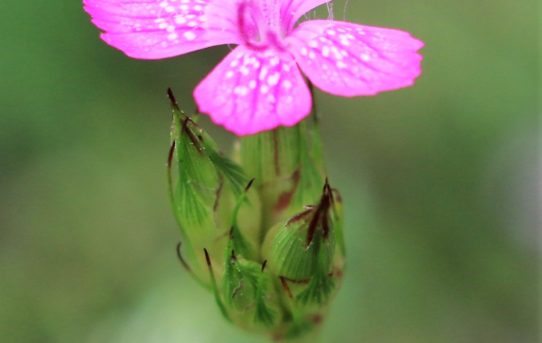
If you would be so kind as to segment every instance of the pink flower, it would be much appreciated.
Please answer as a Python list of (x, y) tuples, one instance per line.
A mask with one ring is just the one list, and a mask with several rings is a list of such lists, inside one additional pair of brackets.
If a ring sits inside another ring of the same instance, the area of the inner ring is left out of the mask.
[(194, 96), (201, 112), (209, 114), (213, 121), (238, 135), (248, 135), (282, 126), (293, 126), (309, 114), (312, 106), (311, 94), (301, 72), (317, 87), (332, 94), (346, 97), (375, 95), (380, 92), (410, 86), (421, 73), (421, 56), (416, 52), (423, 46), (422, 42), (399, 30), (359, 25), (346, 22), (327, 20), (311, 20), (295, 25), (304, 14), (330, 0), (84, 0), (85, 10), (91, 15), (93, 23), (105, 32), (100, 36), (104, 41), (131, 57), (141, 59), (161, 59), (180, 55), (215, 45), (230, 44), (238, 45), (195, 89)]

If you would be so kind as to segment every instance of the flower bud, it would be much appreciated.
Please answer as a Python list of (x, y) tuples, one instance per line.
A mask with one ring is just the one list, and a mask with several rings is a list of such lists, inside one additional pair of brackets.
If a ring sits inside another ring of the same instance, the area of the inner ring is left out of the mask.
[[(341, 247), (342, 246), (341, 207), (339, 203), (340, 199), (337, 192), (332, 190), (328, 183), (326, 182), (319, 202), (294, 216), (285, 223), (277, 226), (268, 233), (264, 243), (264, 257), (268, 260), (269, 268), (285, 282), (296, 285), (296, 291), (291, 294), (299, 304), (304, 305), (308, 304), (325, 305), (329, 299), (335, 287), (336, 274), (342, 274), (344, 252)], [(336, 248), (339, 242), (339, 249)]]
[(328, 309), (330, 301), (340, 285), (344, 261), (344, 247), (342, 229), (342, 205), (338, 192), (330, 187), (325, 172), (317, 123), (311, 118), (292, 128), (283, 128), (242, 139), (238, 147), (236, 160), (230, 160), (219, 153), (215, 143), (197, 124), (197, 118), (189, 118), (178, 107), (170, 91), (173, 113), (172, 140), (168, 168), (171, 201), (182, 235), (182, 251), (178, 251), (181, 261), (197, 280), (212, 290), (216, 302), (225, 318), (243, 329), (264, 333), (276, 339), (288, 339), (314, 332)]
[(250, 331), (268, 332), (278, 325), (281, 319), (278, 297), (273, 286), (272, 276), (265, 269), (265, 265), (261, 265), (255, 262), (236, 256), (233, 250), (226, 267), (224, 277), (223, 292), (225, 299), (225, 304), (228, 309), (230, 319), (239, 326)]
[(282, 128), (243, 138), (239, 146), (238, 154), (241, 165), (249, 177), (254, 177), (256, 181), (256, 186), (261, 197), (263, 226), (269, 228), (275, 224), (288, 218), (305, 205), (314, 203), (318, 200), (325, 177), (325, 169), (322, 157), (320, 137), (317, 123), (312, 117), (291, 128)]
[[(247, 236), (247, 242), (256, 252), (258, 248), (259, 220), (259, 203), (257, 197), (253, 196), (248, 200), (238, 205), (238, 197), (245, 196), (244, 189), (248, 179), (239, 166), (219, 153), (213, 140), (197, 124), (195, 120), (185, 115), (179, 108), (170, 90), (169, 94), (173, 115), (173, 120), (171, 133), (172, 141), (168, 163), (168, 176), (171, 200), (176, 218), (180, 227), (183, 245), (180, 254), (186, 265), (198, 280), (208, 287), (212, 286), (204, 250), (209, 251), (214, 266), (222, 266), (224, 261), (222, 252), (228, 242), (228, 233), (234, 219), (233, 212), (250, 211), (251, 216), (246, 218), (239, 227), (240, 232)], [(215, 271), (220, 275), (222, 267)]]

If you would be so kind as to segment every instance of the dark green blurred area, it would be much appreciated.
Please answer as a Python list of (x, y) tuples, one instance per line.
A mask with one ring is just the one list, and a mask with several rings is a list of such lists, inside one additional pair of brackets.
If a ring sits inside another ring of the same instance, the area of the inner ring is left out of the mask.
[[(353, 22), (406, 29), (426, 42), (423, 76), (413, 88), (369, 98), (343, 99), (318, 92), (317, 99), (332, 183), (342, 191), (346, 205), (348, 265), (344, 287), (338, 296), (323, 330), (323, 342), (418, 343), (529, 343), (537, 341), (539, 293), (538, 236), (540, 173), (538, 166), (539, 27), (537, 1), (464, 1), (349, 1), (346, 18)], [(185, 109), (192, 110), (191, 90), (228, 50), (225, 46), (179, 58), (153, 62), (132, 60), (102, 43), (78, 1), (52, 1), (0, 1), (2, 47), (0, 63), (0, 342), (264, 342), (259, 338), (244, 334), (223, 321), (210, 296), (182, 271), (173, 252), (179, 237), (166, 195), (165, 160), (168, 146), (170, 117), (164, 90), (173, 87)], [(228, 147), (233, 139), (219, 128), (206, 125)], [(335, 4), (337, 18), (342, 19), (344, 0)]]

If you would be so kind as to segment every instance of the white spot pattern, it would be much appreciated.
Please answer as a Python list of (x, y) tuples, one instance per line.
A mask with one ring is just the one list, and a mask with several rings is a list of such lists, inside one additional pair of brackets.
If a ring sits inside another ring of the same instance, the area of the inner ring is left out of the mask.
[(256, 51), (243, 47), (238, 47), (227, 56), (196, 89), (194, 94), (201, 111), (210, 114), (214, 122), (221, 124), (230, 130), (239, 134), (248, 134), (258, 132), (265, 128), (269, 129), (281, 125), (293, 125), (310, 112), (311, 104), (310, 93), (291, 55), (270, 49), (262, 51)]
[[(294, 30), (293, 25), (304, 13), (331, 0), (83, 0), (85, 9), (92, 17), (94, 24), (106, 32), (101, 35), (105, 41), (132, 57), (144, 59), (158, 59), (175, 56), (214, 45), (227, 44), (240, 44), (197, 88), (194, 95), (202, 112), (210, 114), (213, 120), (240, 135), (251, 134), (284, 125), (294, 125), (310, 112), (311, 97), (296, 62), (316, 86), (333, 94), (347, 96), (370, 95), (411, 85), (421, 71), (419, 50), (424, 44), (402, 31), (324, 20), (314, 20), (302, 23)], [(249, 4), (258, 16), (257, 22), (239, 26), (240, 3)]]
[(409, 86), (421, 72), (420, 63), (421, 57), (417, 52), (423, 44), (406, 33), (396, 30), (357, 25), (350, 23), (315, 20), (302, 23), (287, 40), (291, 50), (294, 54), (299, 65), (304, 72), (313, 83), (320, 88), (333, 94), (346, 96), (373, 95), (379, 92)]
[(93, 18), (93, 22), (105, 32), (101, 37), (107, 42), (131, 56), (139, 58), (161, 58), (173, 56), (200, 49), (208, 46), (239, 42), (237, 29), (234, 25), (235, 11), (232, 3), (207, 0), (164, 0), (158, 1), (124, 0), (113, 1), (107, 0), (84, 0), (86, 10)]

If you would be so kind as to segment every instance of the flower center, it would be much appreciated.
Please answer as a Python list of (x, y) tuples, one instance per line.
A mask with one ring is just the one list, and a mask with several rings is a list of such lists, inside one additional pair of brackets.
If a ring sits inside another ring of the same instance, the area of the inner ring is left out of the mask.
[(281, 23), (279, 2), (263, 1), (256, 3), (255, 1), (247, 0), (242, 2), (238, 6), (238, 26), (245, 45), (256, 50), (264, 50), (272, 47), (280, 49), (283, 49), (282, 41), (286, 33), (283, 23)]

